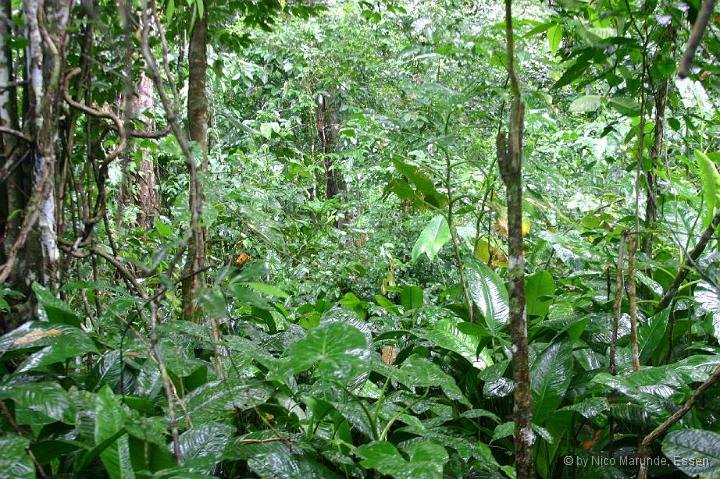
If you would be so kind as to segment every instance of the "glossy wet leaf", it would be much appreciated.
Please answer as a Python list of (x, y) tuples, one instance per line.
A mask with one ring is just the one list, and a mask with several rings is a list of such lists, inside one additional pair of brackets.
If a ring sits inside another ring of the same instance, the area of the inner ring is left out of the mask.
[(66, 392), (58, 383), (48, 382), (23, 382), (0, 386), (0, 400), (12, 400), (18, 408), (23, 408), (38, 413), (47, 418), (46, 422), (62, 421), (68, 424), (73, 424), (75, 420), (75, 408)]
[(195, 422), (202, 422), (219, 419), (224, 416), (229, 416), (237, 410), (241, 411), (264, 403), (269, 399), (274, 389), (268, 384), (255, 380), (244, 380), (240, 378), (231, 378), (224, 380), (210, 381), (189, 393), (184, 400), (186, 406), (191, 419)]
[(489, 329), (493, 330), (497, 330), (507, 323), (509, 318), (509, 302), (508, 293), (505, 285), (495, 272), (493, 271), (483, 263), (478, 261), (471, 261), (467, 263), (466, 272), (469, 291), (472, 301), (482, 314)]
[(354, 327), (336, 322), (332, 322), (309, 330), (306, 337), (292, 344), (285, 353), (279, 367), (282, 373), (288, 372), (296, 374), (314, 367), (316, 374), (322, 377), (330, 377), (340, 380), (347, 380), (367, 368), (367, 341), (365, 335)]
[[(131, 479), (136, 476), (131, 462), (129, 441), (127, 434), (122, 433), (126, 417), (119, 399), (112, 392), (110, 388), (106, 386), (98, 392), (95, 402), (95, 430), (94, 434), (96, 446), (107, 440), (113, 441), (100, 452), (100, 458), (107, 472), (112, 479)], [(117, 437), (118, 432), (122, 435)]]
[(368, 469), (374, 469), (382, 474), (390, 476), (395, 479), (441, 479), (443, 475), (443, 465), (449, 459), (446, 450), (440, 445), (427, 441), (417, 442), (407, 447), (406, 452), (410, 458), (406, 459), (393, 444), (385, 441), (377, 441), (359, 447), (357, 453), (362, 459), (361, 464)]
[(5, 477), (16, 479), (33, 479), (36, 477), (35, 472), (35, 468), (30, 457), (27, 452), (30, 441), (28, 439), (12, 434), (0, 435), (0, 470)]
[(480, 340), (478, 336), (465, 333), (458, 329), (458, 321), (446, 318), (438, 321), (430, 328), (419, 331), (418, 335), (432, 342), (436, 345), (440, 347), (456, 353), (466, 359), (476, 368), (481, 370), (494, 363), (487, 349), (478, 350)]
[(541, 424), (556, 411), (561, 404), (573, 376), (573, 365), (572, 346), (568, 343), (554, 343), (542, 352), (536, 359), (532, 365), (530, 374), (531, 378), (533, 417), (534, 422)]
[(662, 445), (662, 450), (665, 455), (670, 458), (675, 466), (686, 474), (692, 477), (718, 477), (720, 473), (720, 435), (716, 432), (697, 429), (688, 429), (670, 432), (665, 438)]

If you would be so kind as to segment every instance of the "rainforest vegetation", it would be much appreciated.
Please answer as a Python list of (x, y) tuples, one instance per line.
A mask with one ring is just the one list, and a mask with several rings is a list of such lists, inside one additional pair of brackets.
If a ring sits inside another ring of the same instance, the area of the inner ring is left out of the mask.
[(720, 15), (708, 0), (0, 0), (0, 478), (175, 478), (350, 479), (720, 477), (720, 114)]

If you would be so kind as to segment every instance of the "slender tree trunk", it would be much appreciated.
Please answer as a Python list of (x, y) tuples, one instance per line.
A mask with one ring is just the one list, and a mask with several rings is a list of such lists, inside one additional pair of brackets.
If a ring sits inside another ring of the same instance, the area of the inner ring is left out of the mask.
[(524, 111), (519, 82), (514, 63), (514, 42), (512, 20), (512, 0), (505, 0), (505, 19), (507, 50), (507, 67), (512, 94), (512, 98), (509, 139), (502, 131), (497, 138), (498, 162), (507, 193), (508, 239), (509, 259), (508, 263), (511, 333), (513, 345), (513, 370), (515, 385), (514, 396), (515, 442), (515, 455), (516, 475), (517, 479), (525, 479), (534, 477), (533, 457), (534, 434), (532, 428), (531, 394), (528, 352), (528, 341), (525, 306), (524, 275), (524, 261), (522, 227), (522, 144)]
[(336, 115), (329, 103), (329, 99), (324, 95), (320, 94), (317, 99), (317, 128), (323, 156), (323, 164), (325, 175), (325, 183), (326, 199), (332, 199), (345, 191), (346, 187), (341, 174), (336, 167), (335, 160), (329, 155), (335, 151), (339, 126)]
[(669, 84), (669, 80), (663, 80), (656, 93), (655, 100), (654, 139), (650, 151), (650, 170), (646, 173), (647, 191), (647, 195), (645, 217), (645, 228), (647, 233), (643, 239), (642, 247), (642, 251), (651, 257), (652, 253), (654, 235), (653, 231), (657, 218), (657, 201), (658, 187), (656, 170), (659, 166), (659, 160), (662, 153), (664, 137), (664, 129), (665, 113)]
[[(191, 36), (188, 56), (189, 66), (188, 97), (187, 109), (190, 139), (199, 145), (202, 156), (198, 172), (202, 175), (208, 168), (208, 143), (207, 134), (208, 112), (208, 104), (206, 88), (207, 56), (207, 14), (202, 18), (197, 18)], [(191, 174), (190, 187), (195, 193), (190, 195), (190, 206), (191, 213), (196, 215), (198, 222), (193, 229), (188, 251), (188, 259), (185, 274), (186, 278), (182, 283), (183, 301), (183, 317), (188, 320), (195, 318), (198, 307), (198, 293), (204, 282), (203, 270), (205, 262), (205, 229), (200, 223), (203, 195), (199, 176)]]

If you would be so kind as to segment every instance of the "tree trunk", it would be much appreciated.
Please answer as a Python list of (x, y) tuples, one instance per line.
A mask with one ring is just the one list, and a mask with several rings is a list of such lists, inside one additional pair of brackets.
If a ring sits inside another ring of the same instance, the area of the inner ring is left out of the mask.
[(654, 235), (653, 231), (657, 217), (657, 201), (658, 187), (656, 169), (660, 166), (659, 162), (662, 152), (664, 137), (664, 129), (665, 113), (669, 84), (669, 80), (663, 80), (656, 93), (655, 100), (654, 139), (650, 151), (650, 167), (646, 175), (647, 201), (646, 199), (645, 224), (646, 234), (643, 239), (642, 249), (648, 256), (652, 256), (652, 252)]
[(532, 478), (534, 474), (532, 457), (534, 440), (532, 425), (531, 394), (528, 352), (528, 340), (525, 305), (523, 236), (522, 231), (522, 143), (524, 112), (519, 83), (514, 64), (514, 44), (512, 20), (512, 0), (505, 0), (505, 19), (507, 50), (507, 68), (512, 94), (509, 139), (502, 131), (497, 138), (498, 162), (502, 178), (507, 191), (508, 243), (509, 258), (508, 265), (511, 333), (513, 345), (513, 370), (515, 386), (514, 394), (515, 448), (515, 456), (516, 478), (521, 479)]
[[(191, 36), (188, 57), (189, 65), (188, 98), (187, 108), (190, 139), (199, 145), (202, 156), (200, 166), (197, 171), (201, 174), (208, 170), (208, 141), (207, 134), (208, 112), (208, 105), (205, 81), (207, 69), (207, 14), (201, 18), (197, 18)], [(203, 271), (205, 260), (205, 228), (198, 223), (192, 234), (188, 249), (188, 259), (182, 286), (183, 308), (183, 317), (189, 320), (195, 318), (198, 307), (198, 293), (204, 282)], [(190, 195), (190, 210), (196, 214), (197, 218), (201, 217), (203, 195), (199, 177), (191, 174), (190, 187), (196, 193)]]
[(329, 155), (335, 151), (339, 127), (336, 115), (329, 103), (329, 99), (324, 95), (320, 94), (317, 99), (317, 129), (323, 155), (323, 164), (325, 175), (325, 183), (326, 199), (331, 199), (346, 191), (346, 187), (341, 174), (336, 167), (335, 160)]

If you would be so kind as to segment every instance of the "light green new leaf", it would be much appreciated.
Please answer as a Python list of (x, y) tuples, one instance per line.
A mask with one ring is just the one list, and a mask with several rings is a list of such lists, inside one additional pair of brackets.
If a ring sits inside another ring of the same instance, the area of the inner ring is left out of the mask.
[(446, 218), (442, 215), (438, 214), (428, 223), (419, 236), (412, 250), (411, 256), (414, 262), (424, 252), (432, 261), (442, 248), (451, 238), (451, 233)]
[[(95, 400), (95, 443), (99, 445), (105, 441), (117, 435), (120, 430), (124, 430), (125, 414), (121, 403), (113, 393), (109, 386), (105, 386), (98, 393)], [(129, 479), (135, 477), (131, 461), (128, 434), (122, 434), (100, 452), (100, 458), (111, 479)]]
[(279, 373), (284, 374), (288, 372), (295, 374), (317, 366), (317, 373), (319, 377), (348, 380), (367, 369), (368, 346), (366, 336), (355, 327), (342, 323), (334, 322), (309, 330), (306, 337), (292, 344), (287, 350), (279, 366)]
[(269, 122), (260, 124), (260, 131), (261, 135), (267, 139), (271, 138), (273, 132), (279, 133), (280, 129), (280, 125), (276, 122)]
[(572, 345), (568, 343), (555, 343), (550, 346), (537, 357), (531, 368), (531, 380), (533, 415), (533, 420), (540, 425), (557, 410), (563, 399), (573, 377), (573, 364)]
[(720, 433), (697, 429), (686, 429), (669, 433), (663, 442), (662, 451), (673, 462), (676, 467), (691, 477), (720, 477)]
[(31, 459), (26, 451), (29, 445), (29, 440), (19, 436), (13, 435), (4, 435), (0, 437), (0, 476), (15, 479), (35, 479), (35, 469)]
[(547, 36), (550, 53), (554, 55), (558, 51), (563, 35), (563, 28), (559, 25), (554, 25), (549, 27), (547, 31)]
[(543, 270), (527, 276), (525, 280), (526, 308), (527, 314), (537, 316), (543, 317), (548, 313), (552, 300), (545, 297), (552, 296), (555, 292), (555, 284), (551, 273), (547, 270)]
[(695, 153), (702, 183), (703, 203), (704, 203), (703, 226), (705, 227), (709, 226), (715, 213), (716, 208), (720, 205), (720, 176), (714, 163), (705, 153), (698, 150)]
[(576, 113), (586, 113), (593, 112), (599, 109), (602, 103), (602, 97), (598, 95), (586, 95), (580, 97), (576, 99), (571, 103), (569, 108), (571, 112)]

